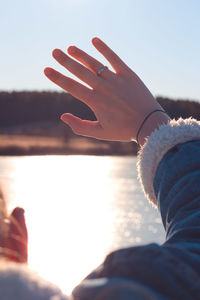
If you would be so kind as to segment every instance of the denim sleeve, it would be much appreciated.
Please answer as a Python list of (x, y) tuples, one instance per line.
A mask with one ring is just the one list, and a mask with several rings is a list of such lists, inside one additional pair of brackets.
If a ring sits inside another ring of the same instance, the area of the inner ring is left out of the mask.
[[(166, 299), (175, 300), (179, 299), (186, 300), (200, 300), (200, 140), (178, 144), (170, 149), (162, 158), (156, 170), (153, 182), (154, 191), (163, 222), (166, 232), (166, 241), (162, 246), (154, 243), (142, 246), (126, 248), (118, 250), (108, 255), (102, 265), (92, 272), (74, 291), (74, 299), (91, 299), (91, 294), (93, 299), (120, 299), (127, 300), (131, 299), (140, 300), (149, 299), (162, 300)], [(98, 298), (100, 294), (102, 297)]]
[(172, 246), (184, 250), (187, 255), (185, 258), (198, 273), (200, 277), (200, 141), (193, 141), (182, 144), (178, 144), (169, 151), (166, 154), (158, 166), (154, 181), (154, 189), (162, 219), (163, 224), (166, 231), (166, 241), (164, 245), (165, 247)]

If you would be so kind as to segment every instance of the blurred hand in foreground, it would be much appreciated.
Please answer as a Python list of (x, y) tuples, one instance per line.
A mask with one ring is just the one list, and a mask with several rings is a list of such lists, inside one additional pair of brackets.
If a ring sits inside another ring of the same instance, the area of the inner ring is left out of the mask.
[(1, 246), (3, 250), (4, 257), (11, 261), (22, 263), (27, 263), (28, 257), (28, 236), (26, 224), (24, 214), (24, 209), (19, 207), (16, 207), (12, 212), (10, 216), (6, 219), (6, 229), (5, 234), (1, 243)]
[[(151, 111), (162, 108), (141, 80), (105, 43), (98, 38), (94, 38), (92, 42), (95, 47), (109, 62), (115, 71), (114, 73), (106, 67), (99, 75), (98, 72), (104, 65), (75, 46), (68, 47), (68, 55), (58, 49), (53, 50), (53, 56), (59, 63), (89, 86), (89, 88), (76, 81), (63, 75), (52, 68), (46, 68), (44, 71), (47, 77), (56, 84), (89, 106), (95, 114), (97, 121), (83, 120), (71, 114), (67, 113), (62, 115), (61, 119), (71, 127), (73, 131), (77, 134), (106, 140), (127, 141), (135, 140), (138, 130), (144, 119)], [(168, 122), (169, 117), (161, 112), (156, 112), (146, 121), (140, 133), (139, 143), (142, 145), (149, 134), (162, 123)]]

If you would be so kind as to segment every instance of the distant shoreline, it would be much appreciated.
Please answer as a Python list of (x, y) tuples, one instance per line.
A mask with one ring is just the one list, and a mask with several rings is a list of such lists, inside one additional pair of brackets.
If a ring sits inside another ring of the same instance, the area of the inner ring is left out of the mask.
[(107, 155), (110, 156), (115, 155), (124, 156), (131, 155), (133, 156), (137, 154), (137, 145), (134, 143), (127, 143), (113, 142), (99, 141), (95, 139), (86, 138), (80, 137), (74, 137), (66, 141), (60, 138), (52, 137), (31, 136), (9, 135), (0, 135), (0, 156), (13, 156), (54, 155), (99, 155), (103, 156)]
[[(49, 92), (31, 92), (27, 91), (15, 92), (2, 92), (0, 94), (0, 155), (57, 155), (132, 155), (136, 155), (138, 151), (138, 147), (136, 143), (115, 142), (103, 141), (85, 137), (81, 137), (74, 134), (70, 127), (60, 121), (60, 116), (66, 112), (74, 114), (81, 119), (95, 121), (96, 117), (89, 107), (74, 97), (67, 93)], [(177, 119), (180, 117), (184, 118), (193, 117), (200, 121), (200, 103), (188, 100), (174, 100), (162, 97), (157, 97), (156, 99), (171, 118)]]

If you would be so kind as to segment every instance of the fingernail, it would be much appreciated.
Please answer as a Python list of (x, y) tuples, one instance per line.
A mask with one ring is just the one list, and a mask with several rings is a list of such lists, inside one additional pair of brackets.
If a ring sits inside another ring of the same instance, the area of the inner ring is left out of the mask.
[(24, 209), (20, 207), (16, 207), (13, 211), (11, 215), (14, 217), (18, 216), (22, 218), (23, 217), (24, 217), (25, 210)]
[(76, 52), (76, 47), (72, 46), (71, 45), (68, 49), (68, 52), (72, 54)]
[(62, 54), (61, 50), (57, 49), (54, 49), (52, 54), (53, 54), (54, 57), (60, 57)]
[(25, 212), (25, 210), (24, 209), (20, 207), (18, 211), (18, 213), (21, 217), (24, 216)]
[(67, 123), (68, 125), (69, 121), (68, 114), (65, 114), (61, 115), (60, 119), (65, 123)]
[(50, 68), (45, 68), (44, 71), (44, 73), (48, 76), (52, 75), (53, 74), (53, 70)]
[(95, 37), (94, 39), (93, 37), (93, 42), (98, 43), (100, 42), (99, 38)]
[(64, 114), (60, 116), (60, 118), (63, 122), (65, 119), (65, 114)]

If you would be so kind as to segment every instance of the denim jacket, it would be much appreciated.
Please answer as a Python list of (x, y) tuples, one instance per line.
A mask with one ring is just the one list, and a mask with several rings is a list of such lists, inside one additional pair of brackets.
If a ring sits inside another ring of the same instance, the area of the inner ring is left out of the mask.
[(146, 245), (117, 250), (106, 257), (105, 261), (74, 289), (72, 298), (76, 300), (127, 300), (131, 299), (138, 300), (150, 299), (163, 300), (171, 299), (182, 300), (200, 300), (200, 123), (193, 119), (180, 119), (177, 121), (173, 120), (154, 131), (148, 139), (138, 155), (138, 170), (141, 183), (147, 198), (159, 209), (164, 227), (166, 231), (166, 242), (161, 245), (154, 243)]

